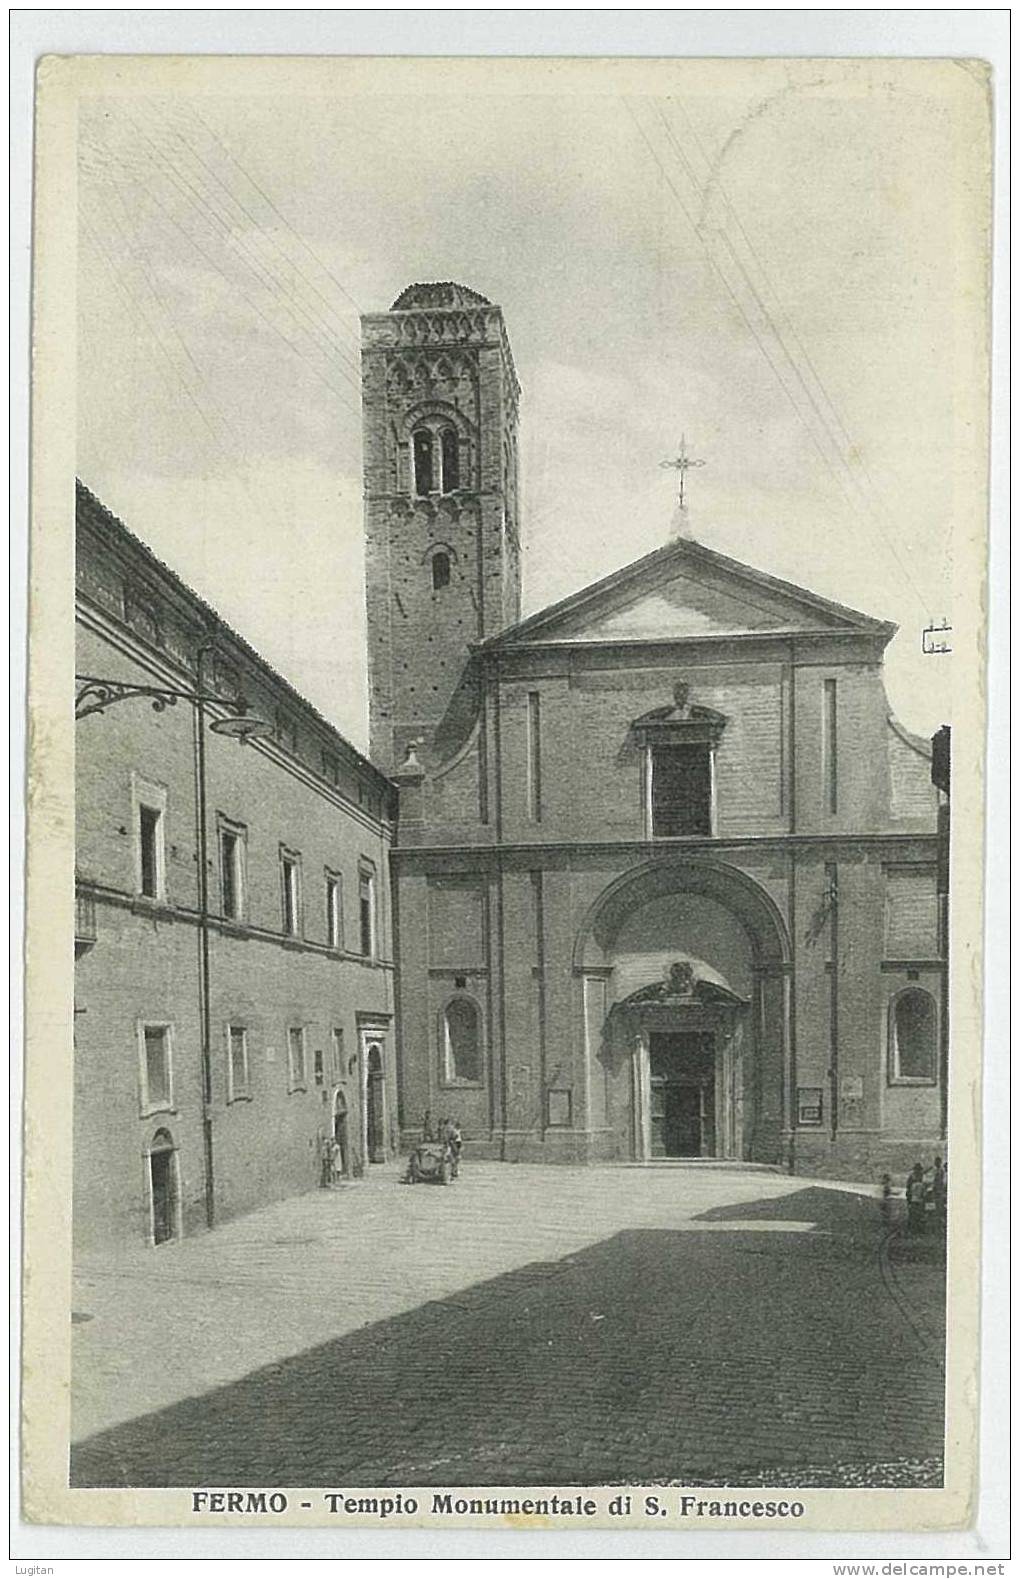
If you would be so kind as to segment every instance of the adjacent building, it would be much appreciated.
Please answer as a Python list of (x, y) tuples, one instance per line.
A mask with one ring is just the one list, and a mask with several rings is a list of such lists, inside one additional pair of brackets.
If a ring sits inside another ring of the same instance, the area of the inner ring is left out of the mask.
[(744, 1158), (811, 1173), (874, 1178), (887, 1168), (902, 1172), (945, 1134), (945, 1072), (939, 1054), (943, 1005), (937, 898), (937, 792), (931, 784), (930, 748), (891, 718), (882, 680), (883, 653), (896, 628), (718, 554), (685, 537), (522, 622), (517, 467), (518, 384), (501, 310), (458, 284), (413, 285), (386, 312), (363, 318), (364, 435), (372, 756), (399, 786), (399, 839), (391, 855), (397, 916), (401, 1123), (408, 1144), (428, 1113), (458, 1116), (475, 1156), (554, 1161)]
[(391, 784), (79, 483), (77, 494), (77, 799), (74, 1226), (79, 1247), (167, 1240), (319, 1184), (328, 1143), (335, 1137), (348, 1177), (394, 1156), (397, 1140), (390, 851), (396, 808)]

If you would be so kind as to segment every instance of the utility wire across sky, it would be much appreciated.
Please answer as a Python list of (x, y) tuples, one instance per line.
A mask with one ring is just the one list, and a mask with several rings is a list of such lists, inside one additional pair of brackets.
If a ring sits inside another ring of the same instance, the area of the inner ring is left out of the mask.
[[(735, 208), (717, 176), (700, 178), (665, 113), (674, 101), (626, 100), (627, 111), (672, 197), (701, 246), (714, 273), (851, 509), (873, 536), (878, 535), (925, 619), (929, 620), (936, 605), (925, 596), (881, 520), (882, 504), (865, 490), (848, 456), (854, 452), (853, 442), (816, 369), (783, 311), (787, 326), (786, 335), (764, 297), (769, 294), (778, 299)], [(737, 234), (736, 243), (726, 228), (709, 226), (707, 216), (713, 191), (718, 191)], [(708, 161), (707, 153), (699, 142), (703, 158)]]

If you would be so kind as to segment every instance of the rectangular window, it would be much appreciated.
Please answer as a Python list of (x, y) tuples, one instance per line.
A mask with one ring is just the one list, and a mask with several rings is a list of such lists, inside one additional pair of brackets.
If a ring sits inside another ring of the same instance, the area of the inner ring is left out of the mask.
[(142, 894), (147, 897), (158, 898), (160, 889), (159, 876), (162, 814), (160, 810), (143, 804), (139, 808), (139, 826), (141, 873), (140, 886)]
[(344, 1033), (342, 1028), (337, 1027), (332, 1030), (332, 1075), (335, 1082), (343, 1079), (345, 1075), (344, 1062)]
[(370, 959), (375, 957), (375, 872), (363, 867), (359, 875), (359, 910), (360, 932), (360, 951), (363, 956)]
[(246, 1027), (231, 1024), (228, 1028), (228, 1102), (250, 1097), (250, 1085), (247, 1034)]
[(240, 672), (234, 665), (225, 660), (217, 654), (213, 659), (213, 670), (214, 688), (221, 697), (237, 700), (241, 698), (243, 693)]
[(154, 645), (161, 645), (161, 631), (156, 606), (135, 588), (127, 585), (124, 592), (125, 619), (132, 628), (147, 641)]
[(282, 924), (285, 936), (298, 936), (301, 928), (300, 859), (295, 852), (280, 848)]
[(317, 1087), (322, 1087), (324, 1083), (324, 1056), (322, 1050), (316, 1050), (313, 1055), (314, 1071), (314, 1082)]
[(340, 874), (326, 870), (326, 914), (328, 947), (339, 950), (344, 947), (343, 927), (342, 882)]
[(290, 1091), (302, 1090), (306, 1089), (306, 1072), (305, 1031), (304, 1027), (291, 1027), (288, 1032), (288, 1067)]
[(246, 830), (241, 826), (220, 821), (220, 869), (222, 913), (225, 917), (238, 920), (244, 918), (246, 903)]
[(837, 712), (836, 679), (825, 679), (823, 684), (822, 713), (822, 773), (824, 809), (831, 815), (837, 812), (838, 796)]
[(540, 724), (540, 692), (529, 692), (527, 700), (528, 704), (527, 725), (527, 781), (528, 815), (531, 820), (537, 822), (541, 821), (541, 747)]
[(136, 891), (142, 896), (154, 900), (161, 900), (166, 898), (166, 825), (167, 793), (165, 787), (144, 780), (133, 772), (131, 782)]
[(651, 747), (649, 753), (651, 824), (653, 837), (673, 837), (695, 835), (710, 835), (712, 831), (712, 773), (711, 748), (707, 742)]
[(927, 961), (938, 956), (938, 899), (935, 868), (920, 865), (915, 867), (886, 867), (885, 936), (884, 949), (885, 959)]
[(298, 755), (298, 727), (295, 717), (283, 708), (278, 708), (275, 713), (273, 733), (276, 741), (291, 754)]
[(143, 1113), (170, 1110), (172, 1106), (172, 1071), (170, 1026), (166, 1024), (142, 1024), (141, 1029), (141, 1104)]

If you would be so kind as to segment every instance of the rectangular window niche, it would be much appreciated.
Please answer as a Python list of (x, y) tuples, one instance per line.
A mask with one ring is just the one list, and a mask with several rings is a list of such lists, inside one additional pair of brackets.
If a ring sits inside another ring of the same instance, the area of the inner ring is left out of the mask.
[(838, 751), (837, 728), (837, 682), (833, 677), (823, 681), (822, 712), (822, 761), (823, 807), (831, 816), (838, 811)]
[(572, 1128), (572, 1092), (568, 1089), (551, 1088), (546, 1092), (547, 1128)]
[(528, 818), (534, 822), (540, 822), (542, 809), (541, 747), (540, 692), (529, 692), (527, 700), (527, 786)]

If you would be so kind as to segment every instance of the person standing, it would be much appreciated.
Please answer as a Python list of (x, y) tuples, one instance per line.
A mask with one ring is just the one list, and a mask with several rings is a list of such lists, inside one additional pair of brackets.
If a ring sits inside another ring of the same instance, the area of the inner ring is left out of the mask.
[(947, 1209), (948, 1195), (947, 1172), (942, 1158), (937, 1156), (934, 1162), (931, 1189), (935, 1232), (941, 1237), (945, 1237), (947, 1226)]
[(927, 1191), (923, 1166), (919, 1160), (914, 1166), (907, 1180), (906, 1193), (908, 1233), (915, 1236), (923, 1235), (925, 1230), (925, 1200)]
[(893, 1194), (892, 1179), (890, 1173), (883, 1173), (881, 1181), (881, 1218), (883, 1226), (887, 1228), (891, 1227), (893, 1219)]

